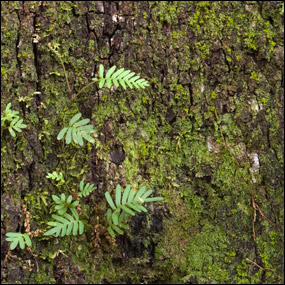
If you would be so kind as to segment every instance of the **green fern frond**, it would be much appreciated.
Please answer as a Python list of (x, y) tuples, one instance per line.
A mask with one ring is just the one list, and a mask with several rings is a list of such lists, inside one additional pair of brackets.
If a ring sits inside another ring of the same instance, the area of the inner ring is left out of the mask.
[(64, 183), (65, 181), (63, 177), (63, 176), (62, 172), (57, 173), (56, 171), (51, 172), (53, 173), (48, 173), (47, 177), (46, 175), (47, 178), (63, 182)]
[(19, 112), (11, 109), (11, 103), (8, 103), (5, 109), (3, 117), (1, 114), (1, 124), (2, 128), (5, 124), (5, 121), (10, 121), (10, 124), (8, 128), (9, 131), (12, 136), (15, 137), (16, 135), (15, 131), (20, 132), (22, 132), (22, 129), (27, 127), (27, 125), (22, 123), (23, 121), (18, 115)]
[(87, 183), (84, 187), (84, 180), (81, 180), (80, 185), (80, 193), (78, 195), (79, 197), (83, 197), (81, 196), (85, 197), (89, 195), (92, 191), (96, 189), (96, 186), (95, 188), (94, 184)]
[(60, 235), (62, 237), (66, 235), (70, 235), (72, 233), (73, 235), (82, 234), (84, 231), (84, 224), (81, 220), (80, 221), (78, 216), (75, 218), (70, 215), (66, 212), (63, 216), (53, 215), (51, 216), (53, 217), (55, 221), (48, 222), (48, 225), (52, 226), (52, 228), (43, 234), (46, 236), (49, 236), (55, 234), (56, 238)]
[(60, 197), (56, 196), (57, 195), (52, 195), (52, 198), (57, 205), (56, 204), (55, 208), (58, 212), (59, 215), (63, 215), (66, 213), (67, 209), (71, 209), (76, 207), (79, 203), (79, 201), (74, 201), (72, 204), (72, 195), (69, 195), (67, 198), (63, 192)]
[(4, 112), (4, 116), (1, 116), (1, 121), (3, 121), (7, 120), (11, 121), (16, 117), (20, 117), (18, 116), (19, 112), (17, 111), (15, 111), (11, 109), (11, 103), (8, 103), (6, 107)]
[(138, 191), (131, 189), (131, 185), (127, 185), (122, 196), (122, 190), (120, 185), (118, 184), (116, 188), (115, 204), (109, 192), (105, 192), (105, 197), (111, 209), (108, 209), (107, 214), (107, 219), (109, 224), (108, 231), (113, 238), (116, 234), (115, 232), (122, 235), (124, 233), (122, 229), (128, 229), (126, 222), (130, 215), (133, 216), (138, 212), (147, 212), (147, 210), (142, 204), (146, 202), (160, 201), (164, 199), (161, 197), (156, 197), (148, 198), (153, 191), (151, 190), (146, 191), (146, 186), (141, 187)]
[(11, 242), (10, 247), (11, 250), (15, 249), (19, 243), (20, 248), (22, 249), (26, 248), (25, 247), (26, 244), (29, 248), (32, 245), (31, 240), (28, 234), (26, 233), (24, 234), (20, 233), (16, 233), (8, 232), (10, 233), (6, 233), (7, 239), (6, 237), (6, 241)]
[(18, 118), (20, 117), (15, 117), (17, 118), (14, 118), (11, 122), (9, 127), (8, 128), (9, 131), (12, 136), (15, 137), (16, 135), (14, 131), (14, 130), (18, 132), (22, 132), (21, 128), (22, 129), (27, 127), (27, 125), (22, 123), (23, 121), (23, 119)]
[(65, 139), (67, 144), (70, 144), (71, 142), (72, 141), (79, 145), (83, 146), (83, 138), (91, 143), (93, 143), (96, 141), (89, 135), (95, 132), (95, 131), (92, 124), (87, 125), (90, 121), (90, 119), (83, 119), (79, 121), (78, 121), (82, 114), (81, 113), (77, 113), (77, 114), (73, 116), (69, 123), (69, 127), (64, 127), (59, 133), (57, 137), (58, 140), (61, 140), (66, 134)]
[(99, 85), (99, 88), (101, 88), (106, 84), (108, 88), (111, 88), (112, 84), (116, 86), (117, 87), (119, 87), (119, 83), (124, 89), (126, 89), (128, 85), (131, 89), (134, 87), (138, 89), (140, 88), (144, 88), (150, 84), (144, 79), (140, 78), (140, 76), (129, 70), (125, 70), (124, 68), (118, 69), (115, 73), (116, 67), (117, 66), (112, 66), (107, 72), (105, 76), (104, 75), (104, 68), (102, 64), (100, 64), (99, 69), (99, 78), (93, 78), (94, 81), (98, 81)]

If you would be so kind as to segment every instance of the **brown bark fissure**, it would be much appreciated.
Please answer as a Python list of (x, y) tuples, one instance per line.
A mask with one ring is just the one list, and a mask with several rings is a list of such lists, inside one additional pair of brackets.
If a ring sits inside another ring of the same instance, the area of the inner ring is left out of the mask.
[[(33, 42), (33, 47), (34, 63), (37, 76), (36, 81), (36, 92), (41, 92), (41, 88), (40, 83), (41, 85), (40, 68), (38, 58), (38, 53), (37, 42)], [(36, 30), (37, 18), (36, 14), (34, 14), (33, 21), (34, 34), (36, 34)], [(36, 99), (36, 103), (37, 107), (39, 107), (41, 102), (40, 96), (37, 94), (35, 95)]]
[(18, 19), (19, 23), (19, 27), (17, 35), (16, 48), (15, 46), (16, 52), (17, 64), (19, 71), (20, 76), (20, 80), (23, 84), (23, 82), (21, 67), (21, 60), (19, 58), (19, 54), (20, 38), (20, 25), (21, 21), (20, 19), (19, 12), (17, 12)]

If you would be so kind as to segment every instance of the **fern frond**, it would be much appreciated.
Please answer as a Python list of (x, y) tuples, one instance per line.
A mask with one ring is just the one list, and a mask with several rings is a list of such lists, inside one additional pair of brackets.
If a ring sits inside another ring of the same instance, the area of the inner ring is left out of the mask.
[(53, 173), (48, 173), (47, 177), (46, 175), (47, 178), (63, 182), (64, 183), (65, 181), (63, 177), (63, 176), (62, 172), (57, 173), (56, 171), (51, 172)]
[(93, 143), (96, 141), (89, 135), (95, 132), (94, 128), (93, 130), (93, 125), (89, 124), (88, 126), (88, 124), (90, 121), (90, 119), (83, 119), (79, 121), (78, 121), (82, 114), (81, 113), (77, 113), (77, 114), (73, 116), (69, 123), (69, 127), (64, 127), (59, 133), (57, 137), (58, 140), (60, 140), (65, 136), (66, 143), (70, 145), (71, 141), (75, 142), (75, 143), (80, 145), (83, 146), (83, 138), (91, 143)]
[(16, 248), (19, 243), (20, 248), (22, 249), (26, 248), (25, 247), (26, 244), (29, 248), (32, 245), (31, 240), (28, 234), (26, 233), (24, 234), (20, 233), (16, 233), (8, 232), (10, 233), (6, 233), (6, 237), (7, 235), (6, 241), (11, 242), (12, 242), (10, 245), (10, 249), (12, 250)]
[(1, 121), (3, 121), (7, 120), (11, 121), (16, 117), (20, 117), (18, 116), (19, 112), (17, 111), (15, 111), (11, 109), (11, 103), (8, 103), (6, 107), (4, 112), (4, 116), (1, 116)]
[(123, 234), (123, 229), (127, 229), (129, 227), (125, 223), (127, 219), (128, 219), (130, 215), (134, 216), (138, 212), (143, 212), (141, 211), (147, 212), (147, 210), (142, 204), (146, 202), (160, 201), (164, 199), (161, 197), (156, 197), (148, 198), (152, 191), (151, 189), (147, 191), (145, 186), (141, 187), (138, 191), (131, 189), (131, 185), (127, 185), (122, 196), (122, 190), (120, 185), (118, 184), (116, 188), (115, 204), (109, 192), (105, 192), (105, 197), (111, 209), (108, 209), (107, 214), (107, 219), (109, 224), (108, 231), (112, 237), (115, 237), (116, 233)]
[(27, 125), (22, 123), (23, 121), (18, 115), (19, 112), (11, 109), (11, 103), (8, 103), (5, 109), (3, 117), (1, 114), (1, 124), (2, 128), (5, 124), (5, 120), (10, 121), (10, 124), (8, 128), (9, 131), (12, 136), (15, 137), (16, 135), (15, 131), (20, 132), (22, 132), (22, 129), (27, 127)]
[(60, 234), (62, 238), (64, 235), (69, 235), (72, 233), (73, 235), (82, 234), (84, 231), (84, 223), (80, 220), (78, 218), (76, 219), (70, 215), (66, 213), (62, 216), (54, 215), (51, 216), (53, 217), (55, 221), (48, 222), (48, 225), (52, 226), (52, 228), (43, 234), (47, 236), (55, 234), (57, 238)]
[(78, 195), (79, 197), (83, 197), (81, 196), (85, 197), (89, 195), (92, 191), (96, 189), (96, 186), (95, 188), (94, 184), (87, 183), (84, 187), (84, 180), (81, 180), (80, 185), (80, 193)]
[(52, 198), (57, 205), (56, 204), (55, 208), (58, 212), (59, 215), (63, 215), (66, 213), (67, 209), (71, 209), (76, 207), (79, 203), (79, 201), (74, 201), (72, 204), (72, 195), (69, 195), (67, 198), (63, 192), (60, 197), (56, 196), (57, 195), (52, 195)]
[(22, 132), (21, 128), (22, 129), (27, 127), (27, 125), (26, 124), (22, 124), (23, 120), (18, 117), (17, 117), (15, 118), (11, 121), (9, 128), (8, 126), (8, 129), (9, 131), (12, 136), (15, 137), (16, 135), (14, 131), (14, 130), (18, 132)]
[(93, 78), (94, 81), (98, 81), (99, 85), (99, 88), (101, 88), (106, 84), (108, 88), (111, 88), (112, 84), (116, 86), (117, 87), (119, 87), (119, 83), (125, 89), (127, 88), (126, 84), (127, 85), (132, 89), (134, 87), (138, 89), (140, 88), (144, 88), (150, 84), (144, 79), (129, 70), (125, 70), (123, 67), (115, 72), (117, 66), (113, 66), (107, 71), (105, 77), (104, 74), (104, 68), (102, 64), (100, 64), (99, 69), (99, 78)]

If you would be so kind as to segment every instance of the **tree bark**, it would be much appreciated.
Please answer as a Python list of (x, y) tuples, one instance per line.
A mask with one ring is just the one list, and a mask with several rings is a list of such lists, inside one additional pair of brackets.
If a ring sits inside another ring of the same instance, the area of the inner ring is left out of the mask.
[[(93, 283), (188, 283), (283, 283), (284, 261), (283, 255), (284, 239), (284, 171), (284, 3), (280, 1), (156, 1), (1, 1), (1, 115), (9, 102), (28, 127), (13, 138), (6, 127), (1, 128), (1, 204), (2, 208), (1, 221), (1, 282), (78, 284)], [(25, 232), (30, 224), (29, 234), (39, 229), (45, 231), (53, 213), (51, 195), (78, 193), (81, 178), (98, 187), (90, 196), (81, 201), (82, 214), (88, 225), (83, 235), (54, 238), (44, 238), (42, 234), (32, 238), (33, 245), (30, 250), (17, 248), (11, 252), (5, 237), (6, 232)], [(155, 190), (156, 196), (163, 196), (165, 201), (152, 203), (147, 214), (140, 214), (130, 221), (131, 230), (111, 241), (107, 231), (105, 191), (113, 192), (117, 183), (144, 185)], [(124, 90), (120, 88), (100, 88), (94, 84), (75, 97), (97, 75), (100, 63), (107, 70), (114, 65), (136, 72), (151, 84), (144, 90)], [(56, 140), (58, 133), (69, 121), (72, 115), (82, 112), (82, 118), (89, 118), (96, 130), (96, 143), (81, 147)], [(66, 181), (64, 186), (58, 186), (45, 176), (53, 171), (62, 172)], [(59, 57), (48, 48), (49, 44), (57, 50), (64, 64), (70, 90)]]

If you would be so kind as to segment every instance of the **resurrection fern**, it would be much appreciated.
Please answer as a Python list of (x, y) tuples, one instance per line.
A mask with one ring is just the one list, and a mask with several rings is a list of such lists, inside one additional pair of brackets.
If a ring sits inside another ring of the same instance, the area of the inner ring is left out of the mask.
[(146, 187), (144, 186), (139, 189), (139, 191), (136, 191), (135, 188), (131, 189), (131, 185), (127, 185), (122, 196), (121, 186), (118, 184), (116, 188), (115, 203), (113, 201), (109, 192), (105, 192), (105, 196), (107, 201), (111, 208), (107, 209), (107, 218), (109, 225), (107, 229), (111, 236), (114, 237), (116, 236), (116, 232), (122, 235), (124, 233), (122, 229), (128, 229), (126, 222), (130, 215), (134, 216), (138, 212), (147, 212), (147, 210), (142, 204), (146, 202), (160, 201), (164, 199), (161, 197), (156, 197), (148, 198), (153, 191), (154, 190), (150, 190), (146, 191)]
[[(99, 66), (99, 78), (92, 78), (93, 81), (88, 84), (81, 89), (79, 91), (76, 95), (72, 97), (70, 103), (83, 92), (93, 84), (98, 83), (100, 89), (106, 84), (109, 89), (113, 85), (117, 87), (120, 85), (125, 89), (128, 87), (132, 89), (134, 87), (138, 89), (148, 87), (149, 83), (134, 72), (132, 72), (123, 68), (116, 70), (116, 66), (112, 66), (104, 76), (104, 67), (101, 63)], [(85, 125), (91, 120), (85, 119), (79, 121), (77, 120), (81, 117), (81, 113), (78, 113), (71, 119), (68, 127), (64, 127), (58, 134), (57, 139), (60, 140), (66, 135), (65, 139), (67, 144), (69, 144), (73, 141), (83, 147), (83, 138), (93, 144), (95, 140), (89, 135), (94, 132), (92, 125)], [(68, 90), (70, 94), (72, 93), (65, 68), (63, 60), (58, 50), (60, 45), (57, 43), (52, 44), (48, 42), (48, 47), (57, 57), (60, 61), (63, 69)]]
[(100, 64), (99, 69), (99, 78), (93, 78), (93, 80), (99, 83), (99, 88), (102, 88), (106, 82), (106, 84), (109, 89), (112, 86), (112, 82), (116, 87), (119, 87), (119, 82), (123, 88), (126, 89), (128, 84), (128, 86), (132, 89), (134, 87), (139, 89), (140, 88), (144, 88), (147, 86), (149, 86), (148, 82), (144, 79), (140, 78), (140, 76), (135, 74), (135, 72), (131, 72), (130, 70), (126, 70), (123, 68), (118, 69), (115, 73), (116, 67), (117, 66), (112, 66), (107, 72), (105, 76), (104, 75), (104, 68), (102, 64)]
[(5, 115), (1, 116), (1, 127), (4, 127), (5, 125), (5, 121), (9, 121), (10, 123), (8, 129), (10, 133), (14, 138), (16, 135), (15, 131), (20, 132), (22, 132), (21, 128), (22, 129), (27, 127), (27, 125), (22, 123), (23, 121), (18, 115), (19, 112), (17, 111), (11, 110), (11, 103), (8, 103), (5, 109), (4, 114)]
[(59, 133), (57, 137), (58, 140), (61, 140), (66, 134), (65, 139), (67, 144), (70, 144), (72, 140), (73, 141), (77, 144), (83, 146), (83, 138), (91, 143), (94, 143), (95, 141), (90, 135), (90, 134), (95, 132), (95, 131), (92, 124), (87, 125), (90, 121), (90, 119), (83, 119), (79, 121), (78, 121), (82, 114), (81, 113), (77, 113), (77, 114), (73, 116), (69, 123), (69, 127), (64, 127)]
[[(53, 227), (43, 235), (47, 236), (55, 234), (57, 238), (59, 235), (63, 236), (73, 234), (73, 235), (82, 234), (84, 231), (84, 223), (79, 219), (79, 215), (76, 209), (80, 201), (72, 201), (72, 195), (66, 196), (63, 192), (60, 197), (52, 194), (52, 198), (56, 204), (55, 208), (58, 215), (52, 215), (54, 221), (48, 222), (48, 225)], [(92, 184), (88, 183), (84, 186), (84, 180), (81, 180), (80, 185), (80, 193), (77, 195), (80, 197), (85, 197), (89, 195), (96, 187)], [(68, 209), (69, 209), (72, 215), (67, 213)]]
[(59, 181), (64, 183), (65, 181), (63, 177), (63, 176), (62, 172), (57, 173), (56, 171), (51, 172), (53, 173), (48, 173), (48, 175), (46, 177), (51, 179)]
[(14, 130), (18, 132), (22, 132), (21, 128), (25, 128), (28, 126), (24, 124), (22, 124), (23, 120), (18, 117), (15, 118), (15, 119), (11, 121), (10, 126), (8, 128), (9, 131), (12, 136), (15, 137), (16, 135), (14, 131)]
[(11, 250), (15, 249), (17, 247), (18, 243), (21, 249), (25, 249), (25, 245), (27, 245), (29, 247), (32, 245), (31, 240), (28, 234), (27, 233), (21, 234), (23, 233), (18, 233), (8, 232), (10, 233), (6, 233), (6, 241), (11, 242), (10, 247)]
[[(72, 196), (70, 195), (66, 198), (65, 194), (61, 194), (61, 198), (55, 195), (51, 195), (56, 204), (55, 208), (58, 212), (58, 215), (53, 214), (52, 217), (54, 220), (47, 223), (48, 225), (53, 227), (43, 234), (47, 236), (55, 234), (57, 238), (60, 234), (63, 238), (63, 236), (73, 234), (73, 235), (82, 234), (84, 230), (84, 222), (79, 219), (79, 215), (75, 208), (79, 203), (79, 201), (72, 202)], [(73, 215), (68, 214), (67, 212), (68, 208)]]
[(76, 201), (72, 203), (72, 195), (69, 195), (67, 198), (63, 192), (60, 197), (56, 196), (57, 195), (52, 195), (52, 199), (54, 200), (57, 205), (56, 204), (55, 208), (58, 212), (59, 215), (64, 215), (66, 212), (68, 208), (72, 210), (73, 209), (79, 204), (79, 201)]
[(52, 226), (52, 228), (46, 232), (45, 231), (44, 235), (47, 236), (55, 234), (57, 238), (60, 234), (62, 238), (64, 235), (69, 235), (72, 233), (73, 235), (82, 234), (84, 231), (84, 225), (83, 223), (79, 218), (78, 214), (76, 210), (72, 211), (74, 215), (74, 217), (66, 213), (64, 215), (60, 216), (56, 215), (52, 215), (52, 217), (56, 220), (54, 221), (48, 222), (48, 225)]
[(80, 185), (80, 191), (78, 195), (80, 197), (85, 197), (89, 195), (92, 191), (96, 189), (96, 188), (93, 184), (87, 183), (84, 187), (84, 180), (81, 180)]

